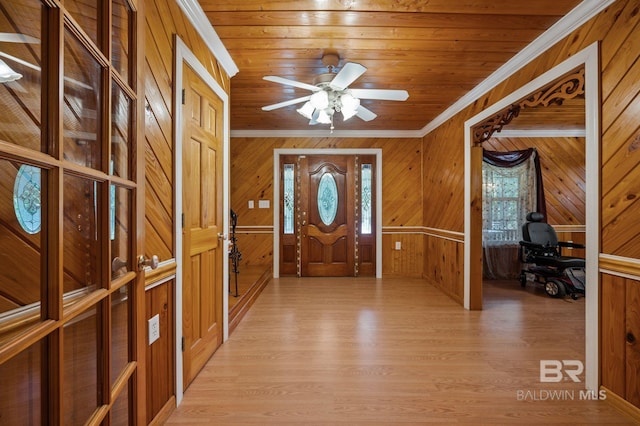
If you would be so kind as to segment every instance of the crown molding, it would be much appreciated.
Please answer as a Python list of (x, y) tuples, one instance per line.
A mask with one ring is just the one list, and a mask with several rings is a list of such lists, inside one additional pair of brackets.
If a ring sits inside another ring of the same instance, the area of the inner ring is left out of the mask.
[(230, 78), (236, 75), (239, 70), (226, 48), (217, 34), (197, 0), (176, 0), (177, 3), (198, 32), (209, 49)]

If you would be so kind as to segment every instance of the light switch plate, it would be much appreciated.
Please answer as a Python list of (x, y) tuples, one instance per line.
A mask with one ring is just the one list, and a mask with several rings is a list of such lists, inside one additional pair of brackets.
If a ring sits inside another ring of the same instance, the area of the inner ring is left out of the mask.
[(270, 201), (268, 200), (259, 200), (259, 208), (263, 209), (264, 208), (269, 208), (270, 206)]
[(400, 241), (396, 241), (395, 244), (395, 250), (401, 250), (401, 243)]
[(249, 200), (248, 203), (248, 207), (249, 209), (253, 209), (254, 207), (254, 200)]
[(160, 338), (159, 313), (148, 320), (148, 329), (149, 345), (150, 345)]

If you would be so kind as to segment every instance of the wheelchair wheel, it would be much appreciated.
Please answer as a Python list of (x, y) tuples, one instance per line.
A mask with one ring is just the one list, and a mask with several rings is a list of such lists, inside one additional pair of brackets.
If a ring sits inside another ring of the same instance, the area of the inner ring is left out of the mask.
[(566, 293), (566, 289), (564, 285), (561, 281), (553, 279), (546, 282), (545, 285), (545, 291), (550, 297), (557, 298), (563, 297)]

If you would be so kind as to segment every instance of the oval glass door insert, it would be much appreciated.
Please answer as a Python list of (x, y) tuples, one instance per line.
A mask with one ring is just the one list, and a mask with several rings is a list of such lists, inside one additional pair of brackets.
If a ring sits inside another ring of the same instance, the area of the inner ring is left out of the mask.
[(321, 179), (318, 188), (317, 205), (320, 217), (323, 223), (328, 226), (333, 222), (336, 216), (338, 208), (338, 195), (337, 186), (334, 177), (329, 173), (325, 173)]

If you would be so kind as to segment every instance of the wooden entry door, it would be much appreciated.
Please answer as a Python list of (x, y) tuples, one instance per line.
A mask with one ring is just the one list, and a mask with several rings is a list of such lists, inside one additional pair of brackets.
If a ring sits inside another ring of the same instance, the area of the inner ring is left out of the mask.
[(223, 101), (200, 78), (192, 69), (185, 65), (184, 69), (183, 160), (183, 283), (183, 364), (184, 390), (188, 386), (222, 342), (223, 300), (223, 246), (219, 238), (223, 227), (222, 201)]
[(333, 156), (329, 157), (307, 156), (300, 158), (301, 253), (301, 276), (355, 276), (355, 243), (354, 162), (350, 156)]

